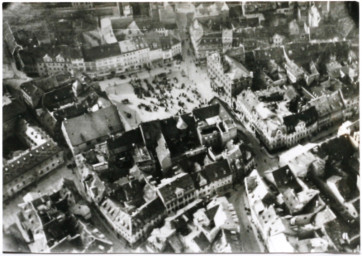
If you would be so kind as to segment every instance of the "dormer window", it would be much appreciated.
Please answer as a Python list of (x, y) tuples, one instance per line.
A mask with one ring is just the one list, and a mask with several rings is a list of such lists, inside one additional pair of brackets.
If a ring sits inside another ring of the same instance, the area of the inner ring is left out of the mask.
[(180, 198), (184, 196), (184, 189), (180, 188), (176, 188), (175, 193), (177, 198)]

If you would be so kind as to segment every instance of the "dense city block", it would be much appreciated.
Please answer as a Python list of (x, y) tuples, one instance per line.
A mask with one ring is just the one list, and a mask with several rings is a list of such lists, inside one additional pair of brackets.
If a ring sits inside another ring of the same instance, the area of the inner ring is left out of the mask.
[(360, 253), (359, 58), (358, 2), (214, 2), (94, 2), (12, 3), (3, 5), (3, 227), (3, 251), (15, 253), (353, 253)]

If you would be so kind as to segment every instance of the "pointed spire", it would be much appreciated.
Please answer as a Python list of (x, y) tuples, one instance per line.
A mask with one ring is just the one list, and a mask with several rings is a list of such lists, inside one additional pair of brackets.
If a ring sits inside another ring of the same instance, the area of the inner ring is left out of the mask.
[(179, 130), (184, 130), (188, 128), (188, 126), (184, 120), (183, 120), (181, 116), (179, 116), (178, 119), (176, 126)]

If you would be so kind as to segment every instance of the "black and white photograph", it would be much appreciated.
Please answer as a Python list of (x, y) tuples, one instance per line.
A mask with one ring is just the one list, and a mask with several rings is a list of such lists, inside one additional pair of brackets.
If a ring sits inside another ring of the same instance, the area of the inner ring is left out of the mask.
[(268, 254), (274, 253), (293, 254), (310, 253), (360, 254), (360, 227), (359, 8), (359, 1), (246, 1), (68, 2), (23, 2), (2, 2), (2, 187), (2, 253), (49, 254), (221, 254)]

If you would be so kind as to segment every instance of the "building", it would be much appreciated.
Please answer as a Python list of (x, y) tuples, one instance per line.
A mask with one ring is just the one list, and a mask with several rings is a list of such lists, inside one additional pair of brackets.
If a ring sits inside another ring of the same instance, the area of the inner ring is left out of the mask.
[[(319, 196), (319, 191), (317, 190), (308, 188), (306, 184), (302, 180), (295, 176), (288, 166), (285, 166), (271, 172), (274, 179), (276, 185), (283, 198), (283, 200), (291, 214), (294, 215), (301, 213), (309, 203), (309, 205), (314, 201), (318, 201), (316, 209), (313, 210), (317, 212), (319, 208), (323, 207), (324, 202), (318, 198)], [(306, 213), (304, 210), (304, 217), (308, 218)]]
[(36, 126), (29, 123), (23, 119), (21, 119), (15, 128), (14, 134), (7, 143), (11, 144), (4, 144), (4, 150), (7, 154), (4, 159), (3, 166), (3, 199), (7, 200), (20, 191), (31, 184), (37, 181), (42, 177), (60, 166), (64, 163), (63, 152), (59, 146), (43, 130)]
[(162, 179), (156, 190), (158, 195), (162, 201), (166, 209), (168, 214), (177, 210), (183, 207), (194, 200), (196, 198), (195, 187), (192, 179), (190, 175), (182, 172), (170, 178)]
[(119, 42), (119, 47), (122, 54), (124, 64), (124, 68), (126, 71), (134, 69), (139, 69), (150, 64), (150, 57), (149, 48), (144, 38), (139, 38), (137, 37)]
[(334, 92), (330, 95), (323, 95), (319, 97), (310, 100), (304, 107), (304, 109), (311, 107), (315, 108), (319, 116), (318, 121), (318, 125), (319, 129), (323, 129), (324, 127), (328, 127), (335, 124), (339, 123), (345, 119), (345, 114), (348, 110), (344, 99), (341, 90), (339, 90)]
[(11, 97), (10, 93), (5, 93), (2, 98), (3, 102), (3, 140), (5, 140), (13, 134), (16, 129), (16, 127), (22, 115), (26, 112), (26, 108), (24, 103), (18, 99)]
[(358, 120), (354, 122), (353, 123), (349, 121), (344, 122), (339, 128), (338, 131), (338, 136), (342, 136), (347, 135), (353, 146), (357, 149), (360, 147), (360, 139), (359, 124), (359, 120)]
[(158, 7), (158, 17), (160, 21), (160, 22), (169, 23), (176, 23), (176, 14), (174, 8), (171, 4), (166, 2), (162, 5)]
[(99, 95), (96, 84), (90, 81), (89, 77), (78, 73), (76, 76), (75, 81), (64, 86), (53, 90), (50, 92), (44, 94), (41, 101), (41, 108), (36, 109), (36, 117), (49, 134), (55, 138), (62, 139), (61, 124), (64, 120), (76, 117), (82, 115), (87, 112), (93, 112), (97, 111), (101, 108), (105, 108), (111, 106), (111, 102), (106, 98)]
[(207, 147), (218, 148), (223, 147), (229, 141), (235, 138), (237, 134), (237, 130), (236, 125), (232, 119), (226, 114), (224, 109), (219, 104), (216, 104), (194, 110), (193, 113), (197, 125), (196, 128), (198, 137), (201, 144)]
[(316, 67), (316, 65), (312, 60), (307, 67), (306, 71), (304, 75), (304, 77), (305, 81), (308, 86), (312, 84), (314, 82), (319, 80), (320, 76), (320, 74)]
[(190, 37), (194, 52), (197, 60), (201, 60), (206, 59), (207, 55), (212, 52), (219, 52), (225, 49), (230, 48), (233, 41), (233, 34), (231, 30), (230, 24), (224, 22), (219, 18), (207, 19), (195, 18), (189, 28)]
[(309, 8), (308, 13), (308, 23), (309, 27), (318, 27), (321, 20), (321, 16), (319, 12), (317, 7), (314, 5), (313, 5)]
[[(83, 115), (69, 119), (63, 121), (61, 129), (64, 137), (69, 147), (74, 155), (86, 150), (98, 143), (102, 142), (106, 139), (111, 135), (124, 131), (124, 129), (121, 121), (116, 107), (112, 105), (111, 107), (103, 108), (95, 112), (88, 113), (84, 113)], [(84, 127), (80, 132), (78, 129), (79, 127)]]
[(38, 107), (44, 94), (53, 90), (59, 88), (68, 84), (75, 80), (69, 72), (60, 72), (45, 78), (35, 79), (21, 84), (20, 87), (21, 95), (27, 105), (34, 109)]
[(241, 242), (238, 238), (238, 233), (235, 231), (231, 231), (226, 229), (222, 229), (221, 233), (212, 247), (212, 251), (216, 253), (233, 253), (242, 252), (243, 248)]
[(91, 216), (90, 208), (86, 205), (80, 202), (81, 198), (73, 182), (69, 180), (63, 179), (59, 187), (52, 192), (44, 195), (28, 193), (24, 198), (24, 202), (20, 206), (21, 210), (17, 216), (17, 225), (21, 234), (27, 243), (32, 253), (54, 253), (65, 252), (72, 253), (76, 252), (81, 253), (92, 253), (90, 252), (108, 253), (112, 251), (113, 243), (106, 238), (99, 230), (89, 223)]
[(237, 96), (242, 90), (246, 89), (252, 85), (253, 76), (253, 72), (248, 70), (239, 62), (235, 60), (227, 55), (221, 55), (216, 52), (207, 56), (207, 65), (208, 75), (211, 81), (211, 86), (215, 92), (216, 90), (220, 97), (229, 104), (231, 105), (233, 101), (233, 98)]
[(117, 3), (113, 2), (114, 3), (92, 3), (88, 2), (78, 3), (72, 3), (38, 3), (32, 4), (33, 8), (40, 9), (40, 10), (45, 9), (45, 10), (50, 9), (54, 9), (61, 18), (65, 15), (71, 15), (77, 13), (81, 10), (87, 13), (91, 13), (100, 17), (105, 16), (120, 16), (121, 10), (120, 11), (121, 6)]
[(304, 70), (294, 62), (292, 60), (288, 59), (284, 65), (284, 67), (286, 71), (290, 82), (294, 84), (295, 83), (301, 80), (304, 76)]
[(232, 204), (224, 197), (216, 197), (204, 208), (198, 209), (193, 215), (193, 223), (195, 226), (197, 231), (201, 231), (210, 243), (214, 242), (220, 231), (225, 230), (232, 232), (240, 233), (240, 228), (239, 221), (234, 208)]
[[(326, 224), (332, 222), (335, 218), (326, 218), (320, 223), (313, 220), (313, 216), (318, 216), (318, 221), (323, 215), (323, 205), (321, 199), (316, 199), (316, 202), (309, 204), (302, 203), (303, 207), (309, 205), (308, 209), (299, 215), (296, 213), (285, 212), (283, 205), (286, 204), (289, 210), (296, 209), (290, 202), (296, 198), (291, 195), (281, 198), (280, 195), (273, 193), (259, 175), (255, 169), (245, 180), (245, 187), (251, 210), (251, 217), (254, 224), (260, 232), (261, 236), (265, 243), (269, 252), (279, 253), (284, 252), (297, 252), (334, 251), (333, 244), (324, 230)], [(274, 180), (279, 184), (285, 184), (282, 186), (294, 186), (292, 180), (286, 181), (289, 178), (285, 178), (284, 181), (278, 179), (280, 176)], [(286, 193), (282, 187), (282, 194)]]
[(36, 49), (41, 52), (39, 58), (37, 58), (36, 63), (37, 70), (39, 75), (44, 77), (54, 75), (60, 72), (85, 71), (85, 68), (83, 56), (81, 50), (77, 48), (59, 46), (57, 47), (47, 47), (43, 49)]
[(254, 169), (255, 163), (255, 162), (252, 151), (242, 143), (235, 144), (229, 145), (231, 144), (230, 142), (227, 146), (226, 150), (222, 153), (223, 158), (227, 160), (233, 176), (233, 180), (234, 184), (238, 182), (244, 178), (248, 173)]
[(240, 237), (240, 225), (233, 206), (225, 197), (217, 197), (205, 205), (201, 199), (197, 199), (175, 212), (170, 216), (166, 218), (163, 226), (152, 231), (151, 236), (147, 239), (146, 248), (148, 252), (178, 252), (185, 253), (208, 252), (220, 252), (225, 251), (238, 252), (242, 252)]
[(84, 61), (82, 52), (80, 48), (75, 46), (53, 45), (47, 44), (38, 45), (30, 48), (26, 48), (20, 51), (19, 52), (17, 60), (22, 71), (29, 75), (34, 75), (44, 77), (50, 76), (62, 72), (85, 71)]
[(164, 217), (166, 213), (164, 206), (159, 198), (153, 200), (145, 203), (138, 208), (134, 209), (131, 208), (129, 209), (121, 207), (118, 202), (115, 201), (108, 198), (105, 198), (99, 208), (102, 214), (106, 220), (112, 228), (116, 233), (118, 238), (123, 237), (131, 246), (144, 239), (147, 237), (154, 227), (160, 223)]
[(276, 33), (277, 34), (274, 34), (272, 38), (273, 44), (275, 46), (279, 46), (283, 45), (283, 40), (284, 42), (285, 37)]
[[(296, 144), (301, 140), (309, 137), (318, 130), (319, 121), (320, 116), (317, 109), (313, 106), (305, 107), (304, 110), (298, 113), (293, 113), (283, 105), (290, 101), (285, 96), (285, 91), (277, 88), (272, 88), (262, 91), (252, 92), (251, 90), (247, 90), (238, 95), (237, 102), (237, 110), (241, 112), (241, 121), (252, 130), (261, 141), (266, 145), (269, 150), (285, 147), (289, 147)], [(272, 101), (278, 102), (278, 114), (273, 110), (274, 108)]]
[(162, 227), (153, 229), (153, 230), (150, 235), (147, 239), (147, 242), (146, 247), (148, 252), (158, 253), (167, 252), (180, 253), (184, 250), (184, 246), (179, 238), (175, 228), (173, 228), (170, 222), (166, 222)]
[[(82, 183), (87, 194), (87, 198), (96, 204), (101, 214), (105, 219), (109, 226), (114, 232), (117, 238), (124, 238), (130, 246), (135, 246), (147, 238), (153, 228), (159, 224), (164, 218), (166, 214), (166, 209), (161, 199), (158, 197), (154, 188), (149, 186), (146, 190), (145, 178), (137, 179), (129, 174), (133, 168), (128, 168), (124, 163), (127, 161), (126, 156), (120, 159), (113, 161), (107, 157), (107, 146), (103, 143), (96, 146), (96, 149), (76, 156), (76, 162)], [(115, 169), (117, 163), (120, 169)], [(128, 172), (123, 171), (128, 170)]]
[[(126, 239), (130, 245), (135, 246), (150, 234), (155, 227), (164, 220), (166, 215), (178, 216), (179, 212), (197, 202), (202, 202), (201, 198), (209, 198), (215, 194), (220, 195), (224, 194), (231, 188), (236, 179), (242, 177), (244, 170), (248, 170), (253, 165), (252, 154), (238, 144), (235, 149), (232, 145), (232, 139), (236, 137), (236, 126), (224, 108), (219, 103), (203, 108), (195, 109), (192, 113), (143, 123), (138, 128), (119, 134), (115, 134), (108, 137), (94, 137), (87, 147), (74, 144), (82, 149), (73, 148), (73, 152), (84, 152), (75, 156), (79, 175), (88, 199), (95, 203), (117, 235)], [(209, 250), (212, 242), (204, 239), (205, 235), (197, 231), (180, 238), (174, 231), (182, 220), (173, 221), (172, 225), (154, 231), (147, 241), (148, 250), (155, 252), (175, 251), (198, 252)], [(197, 134), (197, 126), (204, 123), (213, 125), (222, 123), (226, 127), (220, 128), (220, 140), (215, 149), (214, 154), (212, 147)], [(226, 221), (221, 225), (225, 230), (230, 223)], [(230, 144), (225, 152), (222, 150), (228, 142)], [(230, 214), (235, 217), (233, 213), (227, 213), (226, 220)], [(171, 239), (176, 243), (172, 244), (167, 239)], [(231, 207), (226, 205), (224, 210)], [(202, 165), (196, 161), (203, 161)], [(87, 123), (83, 126), (92, 126)]]
[(233, 176), (228, 164), (227, 160), (222, 160), (204, 166), (200, 171), (195, 174), (197, 175), (196, 180), (198, 181), (198, 185), (197, 196), (204, 198), (209, 198), (213, 195), (217, 194), (218, 195), (222, 195), (232, 188), (233, 180)]
[(227, 3), (223, 2), (217, 2), (215, 3), (210, 4), (208, 3), (201, 3), (195, 7), (195, 12), (194, 16), (197, 17), (212, 17), (214, 16), (219, 17), (217, 16), (228, 17), (229, 15), (229, 8)]
[(86, 72), (92, 74), (92, 73), (97, 74), (107, 74), (112, 71), (123, 70), (125, 65), (121, 56), (121, 50), (118, 43), (116, 42), (111, 44), (98, 46), (86, 49), (84, 47), (82, 50), (85, 64), (85, 68)]

